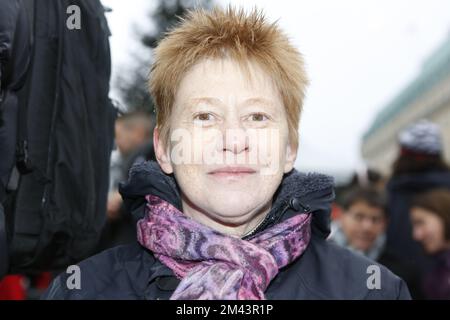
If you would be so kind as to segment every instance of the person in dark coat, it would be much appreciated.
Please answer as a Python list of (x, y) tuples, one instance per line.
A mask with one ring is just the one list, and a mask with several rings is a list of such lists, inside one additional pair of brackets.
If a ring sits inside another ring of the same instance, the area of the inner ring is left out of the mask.
[(19, 115), (19, 96), (23, 90), (31, 59), (31, 20), (30, 15), (31, 0), (0, 0), (0, 115), (0, 227), (0, 279), (6, 274), (9, 267), (9, 250), (7, 242), (7, 226), (10, 222), (6, 220), (5, 208), (6, 196), (8, 192), (15, 188), (17, 183), (16, 179), (17, 173), (13, 171), (16, 159), (17, 119)]
[(141, 299), (204, 300), (321, 299), (410, 299), (408, 289), (401, 279), (379, 264), (327, 242), (329, 232), (330, 208), (334, 195), (332, 178), (317, 173), (303, 174), (293, 168), (298, 148), (298, 127), (304, 91), (307, 83), (301, 56), (276, 24), (268, 23), (260, 11), (246, 12), (231, 8), (208, 11), (194, 10), (158, 44), (151, 73), (149, 87), (157, 108), (157, 123), (153, 137), (157, 162), (147, 162), (135, 165), (130, 171), (128, 182), (119, 187), (124, 203), (137, 221), (137, 243), (110, 249), (79, 263), (80, 287), (71, 289), (67, 272), (58, 276), (44, 295), (43, 299)]
[(427, 120), (422, 120), (405, 128), (399, 135), (400, 153), (394, 164), (392, 176), (387, 184), (388, 208), (390, 219), (387, 231), (386, 247), (398, 260), (416, 270), (420, 277), (429, 271), (432, 266), (432, 260), (424, 252), (419, 244), (413, 239), (412, 228), (409, 215), (412, 201), (418, 194), (437, 188), (445, 188), (450, 189), (450, 169), (443, 159), (443, 146), (440, 128), (435, 124)]
[(18, 106), (19, 94), (24, 85), (30, 62), (31, 56), (31, 33), (30, 18), (27, 10), (29, 6), (30, 1), (22, 0), (0, 0), (0, 5), (1, 9), (0, 14), (0, 153), (2, 156), (2, 161), (0, 161), (0, 202), (4, 201), (4, 196), (15, 161), (16, 135), (17, 130), (16, 125), (18, 114)]

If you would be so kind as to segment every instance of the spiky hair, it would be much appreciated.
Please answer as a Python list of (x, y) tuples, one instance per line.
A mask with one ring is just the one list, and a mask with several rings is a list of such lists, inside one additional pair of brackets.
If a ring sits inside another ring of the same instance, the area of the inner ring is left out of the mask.
[(175, 97), (175, 93), (182, 78), (189, 68), (201, 60), (207, 58), (231, 58), (242, 65), (254, 60), (272, 78), (283, 100), (288, 122), (290, 142), (297, 148), (298, 142), (298, 129), (305, 91), (308, 81), (304, 68), (302, 56), (298, 50), (291, 44), (288, 38), (280, 29), (276, 23), (269, 23), (261, 10), (254, 9), (248, 13), (241, 9), (236, 9), (230, 6), (225, 9), (215, 8), (210, 11), (199, 9), (189, 11), (172, 30), (168, 32), (158, 45), (154, 52), (154, 60), (149, 79), (149, 89), (156, 105), (157, 123), (162, 140), (167, 142), (169, 134), (168, 122), (172, 109)]

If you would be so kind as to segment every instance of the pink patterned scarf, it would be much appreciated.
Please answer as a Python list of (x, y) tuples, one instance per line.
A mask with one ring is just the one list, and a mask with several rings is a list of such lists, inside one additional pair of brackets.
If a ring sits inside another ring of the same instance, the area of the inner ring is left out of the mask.
[(311, 214), (298, 214), (265, 230), (249, 240), (244, 240), (231, 236), (223, 234), (193, 220), (185, 215), (169, 203), (154, 195), (147, 195), (146, 216), (137, 223), (138, 242), (142, 245), (152, 251), (157, 259), (170, 268), (181, 281), (171, 297), (172, 300), (180, 299), (187, 300), (230, 300), (265, 299), (264, 293), (270, 282), (277, 275), (278, 270), (298, 258), (305, 250), (309, 242), (311, 234)]

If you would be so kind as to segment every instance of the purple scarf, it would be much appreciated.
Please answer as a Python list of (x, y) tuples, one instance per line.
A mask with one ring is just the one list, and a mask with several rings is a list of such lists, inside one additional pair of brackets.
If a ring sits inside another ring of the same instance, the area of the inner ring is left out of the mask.
[(169, 203), (154, 195), (147, 195), (146, 216), (138, 222), (137, 227), (138, 240), (140, 244), (152, 251), (157, 259), (170, 268), (181, 281), (170, 299), (197, 300), (230, 300), (265, 299), (264, 293), (270, 282), (277, 275), (278, 270), (298, 258), (305, 250), (309, 242), (311, 234), (311, 214), (299, 214), (263, 231), (248, 241), (235, 237), (223, 234), (195, 221), (184, 214)]

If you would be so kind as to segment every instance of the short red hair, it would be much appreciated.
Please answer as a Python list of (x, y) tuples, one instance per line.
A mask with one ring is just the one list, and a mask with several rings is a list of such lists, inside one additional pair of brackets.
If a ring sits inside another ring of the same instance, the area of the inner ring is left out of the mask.
[(254, 61), (266, 72), (271, 76), (282, 98), (287, 115), (290, 143), (296, 147), (298, 146), (298, 129), (305, 91), (308, 81), (304, 67), (302, 56), (276, 24), (267, 22), (262, 12), (256, 9), (247, 14), (243, 9), (235, 9), (229, 6), (226, 10), (217, 8), (210, 11), (199, 9), (189, 11), (176, 27), (171, 30), (159, 43), (154, 53), (154, 61), (150, 74), (149, 89), (156, 106), (157, 124), (163, 142), (168, 142), (169, 134), (168, 122), (172, 109), (177, 88), (182, 78), (189, 68), (201, 60), (207, 58), (221, 58), (230, 57), (245, 67), (247, 62)]

